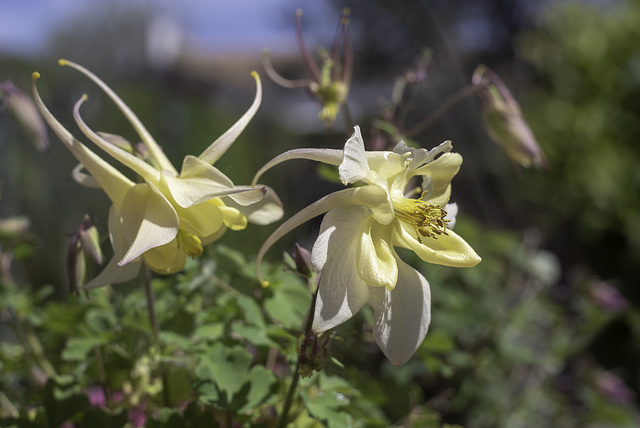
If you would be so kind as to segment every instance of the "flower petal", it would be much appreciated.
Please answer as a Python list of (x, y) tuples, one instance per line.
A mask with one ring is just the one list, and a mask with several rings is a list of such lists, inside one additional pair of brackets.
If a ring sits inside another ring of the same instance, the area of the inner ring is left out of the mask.
[(260, 269), (261, 262), (269, 248), (288, 232), (299, 226), (307, 221), (342, 205), (353, 205), (353, 196), (356, 189), (350, 188), (330, 194), (311, 204), (294, 215), (282, 224), (268, 237), (259, 250), (256, 261), (256, 274), (261, 283), (265, 286), (269, 284), (263, 280)]
[(260, 187), (266, 190), (265, 196), (259, 201), (250, 205), (241, 205), (230, 197), (223, 197), (222, 199), (227, 206), (235, 208), (245, 216), (249, 222), (260, 225), (265, 225), (270, 224), (282, 218), (284, 212), (283, 209), (282, 204), (275, 191), (269, 187), (260, 185)]
[(86, 95), (80, 99), (75, 103), (73, 111), (73, 116), (78, 126), (86, 136), (103, 150), (120, 162), (134, 171), (146, 180), (157, 183), (159, 178), (160, 172), (144, 161), (114, 144), (108, 141), (92, 130), (84, 121), (80, 115), (79, 109), (82, 104), (87, 99)]
[(134, 128), (154, 159), (157, 161), (161, 169), (177, 172), (174, 167), (164, 153), (162, 149), (155, 141), (151, 135), (139, 119), (133, 112), (110, 87), (94, 74), (82, 66), (67, 60), (62, 59), (58, 61), (61, 66), (69, 66), (79, 71), (90, 79), (100, 87), (112, 100), (125, 116)]
[(313, 149), (303, 148), (301, 149), (294, 149), (283, 153), (277, 156), (260, 168), (252, 181), (252, 186), (255, 186), (259, 179), (266, 171), (279, 164), (288, 160), (297, 159), (311, 160), (337, 166), (343, 161), (343, 150), (329, 149)]
[(421, 344), (428, 330), (430, 322), (430, 309), (431, 301), (428, 281), (419, 272), (397, 258), (398, 272), (398, 284), (392, 291), (382, 287), (374, 287), (369, 289), (370, 293), (369, 304), (374, 308), (374, 317), (373, 334), (376, 341), (386, 356), (394, 366), (400, 366), (407, 362)]
[(424, 165), (433, 161), (437, 155), (443, 153), (452, 151), (452, 145), (451, 141), (445, 141), (438, 146), (430, 150), (419, 148), (418, 149), (408, 146), (404, 141), (400, 141), (392, 151), (399, 154), (411, 153), (411, 163), (408, 169), (412, 172)]
[(105, 268), (94, 278), (82, 287), (82, 289), (95, 289), (106, 285), (124, 282), (134, 278), (139, 272), (141, 265), (141, 261), (137, 260), (130, 263), (125, 266), (118, 267), (118, 262), (125, 253), (129, 244), (125, 236), (122, 225), (122, 219), (120, 215), (120, 211), (112, 204), (109, 213), (108, 225), (109, 231), (109, 235), (114, 255)]
[(345, 142), (343, 160), (339, 167), (339, 175), (342, 182), (346, 185), (365, 180), (370, 170), (364, 144), (359, 126), (355, 126), (353, 135)]
[(198, 158), (209, 164), (214, 164), (227, 150), (248, 124), (255, 114), (260, 106), (262, 95), (262, 88), (260, 78), (257, 72), (253, 71), (250, 75), (255, 79), (257, 88), (255, 97), (253, 103), (237, 122), (232, 125), (229, 129), (209, 146)]
[(44, 104), (37, 90), (35, 82), (39, 75), (38, 73), (34, 73), (32, 83), (33, 95), (39, 110), (45, 120), (60, 139), (76, 158), (80, 162), (81, 162), (99, 184), (116, 207), (120, 208), (125, 195), (134, 183), (125, 176), (110, 164), (98, 156), (79, 141), (67, 130), (63, 126), (51, 113)]
[(174, 207), (180, 220), (180, 228), (186, 232), (190, 233), (198, 237), (207, 237), (217, 232), (223, 225), (223, 214), (221, 209), (225, 204), (218, 198), (214, 198), (199, 204), (193, 205), (188, 208)]
[(179, 227), (179, 219), (177, 213), (171, 205), (155, 186), (149, 183), (136, 185), (130, 189), (122, 203), (122, 212), (124, 234), (132, 240), (131, 246), (118, 265), (122, 266), (134, 260), (150, 249), (169, 243), (176, 238)]
[(427, 191), (427, 201), (431, 204), (442, 207), (449, 201), (451, 190), (451, 181), (459, 170), (462, 163), (462, 157), (457, 153), (445, 153), (434, 161), (424, 166), (417, 169), (413, 174), (424, 176), (422, 185), (423, 189)]
[(176, 203), (182, 207), (187, 208), (195, 204), (201, 203), (211, 198), (240, 193), (246, 194), (242, 197), (237, 198), (245, 203), (249, 203), (257, 201), (261, 199), (264, 193), (261, 188), (240, 187), (234, 186), (233, 182), (215, 167), (194, 156), (188, 155), (184, 160), (181, 172), (179, 176), (167, 171), (162, 171), (162, 178)]
[(382, 225), (376, 222), (374, 218), (371, 216), (363, 222), (361, 218), (359, 225), (354, 224), (353, 227), (361, 232), (357, 238), (358, 243), (355, 262), (359, 276), (365, 283), (371, 286), (383, 286), (392, 291), (396, 285), (398, 274), (398, 270), (394, 256), (395, 252), (392, 246), (392, 239), (393, 227)]
[(176, 273), (184, 269), (186, 261), (186, 253), (179, 248), (177, 238), (168, 243), (151, 249), (147, 251), (143, 254), (143, 259), (150, 269), (160, 274), (167, 275)]
[(421, 238), (422, 243), (417, 240), (415, 229), (403, 222), (399, 221), (395, 223), (394, 244), (414, 251), (423, 261), (431, 263), (454, 267), (473, 267), (482, 260), (469, 244), (452, 230), (448, 230), (446, 235), (438, 235), (437, 238)]
[(101, 186), (95, 178), (89, 174), (85, 174), (82, 170), (85, 169), (84, 165), (80, 162), (72, 171), (71, 175), (76, 182), (86, 187), (92, 188), (101, 189)]
[(359, 232), (363, 221), (369, 214), (366, 208), (355, 206), (337, 208), (327, 213), (323, 220), (319, 236), (312, 250), (312, 262), (317, 270), (321, 270), (320, 279), (312, 327), (313, 331), (319, 333), (332, 328), (348, 320), (359, 311), (368, 300), (369, 294), (369, 288), (359, 276), (356, 267), (356, 257)]
[(247, 225), (247, 219), (240, 211), (236, 209), (231, 207), (224, 206), (219, 208), (223, 215), (223, 221), (225, 225), (230, 229), (236, 231), (245, 229)]

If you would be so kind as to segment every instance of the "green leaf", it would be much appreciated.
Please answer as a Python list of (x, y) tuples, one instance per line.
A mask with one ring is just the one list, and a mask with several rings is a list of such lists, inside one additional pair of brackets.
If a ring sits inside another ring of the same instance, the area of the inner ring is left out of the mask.
[(66, 361), (81, 361), (86, 359), (88, 353), (92, 351), (96, 347), (104, 344), (108, 342), (104, 337), (98, 336), (92, 337), (73, 337), (68, 339), (66, 346), (62, 353), (62, 359)]
[(306, 315), (309, 309), (311, 302), (311, 294), (308, 289), (296, 280), (294, 281), (284, 281), (280, 283), (272, 285), (273, 291), (273, 295), (265, 300), (264, 307), (271, 318), (281, 323), (284, 327), (297, 330), (301, 329)]
[(245, 411), (257, 405), (267, 397), (276, 381), (275, 375), (263, 367), (257, 366), (249, 370), (252, 358), (250, 353), (241, 347), (227, 347), (217, 342), (201, 356), (195, 371), (196, 376), (200, 382), (196, 386), (200, 400), (204, 402), (226, 410), (235, 411)]

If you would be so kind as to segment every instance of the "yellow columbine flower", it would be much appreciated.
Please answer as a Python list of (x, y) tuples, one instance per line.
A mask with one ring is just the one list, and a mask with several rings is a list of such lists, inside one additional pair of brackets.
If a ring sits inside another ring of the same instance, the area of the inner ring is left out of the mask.
[(282, 217), (282, 208), (274, 192), (264, 186), (235, 186), (232, 181), (212, 165), (222, 156), (255, 114), (261, 101), (261, 86), (257, 73), (253, 73), (257, 86), (256, 96), (248, 111), (228, 130), (208, 147), (200, 156), (186, 156), (179, 173), (134, 113), (102, 80), (80, 65), (60, 59), (60, 65), (69, 66), (79, 71), (96, 83), (115, 103), (135, 129), (150, 157), (149, 163), (111, 142), (112, 138), (92, 131), (80, 116), (80, 107), (87, 97), (83, 96), (76, 104), (73, 111), (75, 121), (84, 134), (101, 149), (140, 176), (144, 182), (135, 183), (75, 138), (49, 111), (38, 94), (35, 83), (40, 74), (34, 72), (33, 93), (38, 107), (45, 120), (90, 175), (74, 170), (74, 177), (83, 185), (102, 188), (113, 203), (109, 216), (109, 233), (115, 257), (100, 274), (84, 287), (89, 288), (125, 281), (134, 277), (138, 273), (142, 260), (157, 273), (169, 274), (183, 270), (187, 256), (195, 257), (202, 253), (202, 247), (220, 237), (228, 229), (243, 230), (249, 221), (259, 224), (267, 224)]
[[(355, 132), (345, 145), (344, 150), (298, 149), (287, 152), (273, 159), (259, 171), (254, 181), (269, 168), (288, 159), (309, 159), (339, 166), (339, 175), (345, 185), (359, 182), (365, 185), (335, 192), (308, 206), (281, 225), (264, 243), (258, 255), (258, 276), (260, 262), (268, 249), (287, 232), (314, 217), (326, 213), (311, 255), (313, 265), (321, 273), (312, 329), (318, 333), (330, 329), (349, 319), (367, 303), (374, 308), (375, 322), (373, 328), (374, 337), (390, 361), (396, 365), (404, 364), (413, 354), (426, 335), (430, 320), (430, 291), (428, 282), (419, 272), (401, 260), (393, 247), (412, 249), (423, 261), (454, 267), (473, 267), (482, 259), (453, 229), (458, 206), (449, 203), (451, 180), (459, 170), (463, 158), (459, 154), (451, 153), (451, 142), (446, 142), (430, 151), (411, 148), (401, 141), (393, 151), (366, 152), (359, 128), (355, 126)], [(418, 175), (422, 178), (420, 191), (407, 190), (410, 180)]]

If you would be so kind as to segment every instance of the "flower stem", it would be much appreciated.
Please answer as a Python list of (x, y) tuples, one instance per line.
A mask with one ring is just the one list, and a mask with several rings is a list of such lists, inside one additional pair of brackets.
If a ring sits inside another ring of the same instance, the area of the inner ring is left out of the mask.
[(445, 113), (463, 99), (480, 89), (486, 86), (483, 84), (474, 84), (472, 83), (454, 94), (429, 116), (406, 131), (405, 135), (408, 137), (413, 137), (426, 129), (430, 126)]
[[(293, 398), (300, 378), (299, 368), (301, 359), (297, 358), (296, 364), (291, 384), (289, 388), (285, 402), (278, 423), (277, 428), (285, 428), (287, 425), (287, 419), (289, 411), (293, 402)], [(312, 300), (304, 328), (304, 333), (305, 339), (311, 332), (311, 331), (317, 298), (318, 288), (316, 284), (315, 289), (312, 295)], [(312, 275), (307, 281), (312, 282), (315, 284), (316, 275)], [(312, 284), (309, 284), (311, 289)]]
[[(158, 353), (162, 356), (161, 344), (159, 338), (159, 328), (155, 308), (155, 299), (151, 282), (151, 274), (150, 269), (147, 265), (143, 263), (143, 279), (147, 301), (149, 316), (153, 338), (153, 345), (157, 347)], [(170, 396), (168, 388), (168, 379), (162, 362), (160, 360), (160, 367), (163, 389), (163, 398), (165, 405), (169, 406), (170, 400)]]

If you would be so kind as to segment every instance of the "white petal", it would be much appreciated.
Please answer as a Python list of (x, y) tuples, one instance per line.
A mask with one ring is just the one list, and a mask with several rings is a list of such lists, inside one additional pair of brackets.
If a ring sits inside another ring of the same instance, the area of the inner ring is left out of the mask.
[(451, 230), (447, 230), (447, 234), (438, 235), (437, 237), (425, 237), (418, 241), (415, 229), (409, 225), (401, 221), (397, 221), (394, 230), (394, 245), (412, 250), (425, 262), (454, 267), (473, 267), (482, 260), (469, 244), (461, 237)]
[(73, 112), (73, 116), (78, 126), (86, 136), (103, 150), (120, 162), (134, 171), (142, 177), (147, 180), (157, 183), (160, 173), (148, 163), (110, 142), (92, 130), (84, 121), (80, 115), (79, 109), (82, 104), (87, 98), (84, 96), (78, 100), (74, 106)]
[(407, 362), (421, 344), (428, 330), (430, 322), (430, 311), (431, 301), (429, 284), (424, 276), (398, 258), (397, 261), (399, 270), (398, 283), (394, 290), (390, 291), (383, 287), (369, 287), (370, 296), (369, 302), (374, 309), (374, 319), (373, 334), (378, 344), (392, 364), (399, 366)]
[(109, 212), (108, 226), (109, 230), (109, 235), (114, 255), (105, 268), (94, 278), (82, 287), (82, 289), (92, 289), (111, 284), (115, 284), (127, 281), (134, 278), (139, 272), (141, 265), (141, 260), (135, 260), (122, 267), (118, 267), (118, 262), (126, 252), (129, 244), (124, 234), (120, 213), (116, 207), (112, 205)]
[(400, 141), (393, 150), (395, 153), (402, 154), (409, 152), (411, 153), (411, 163), (408, 170), (412, 171), (424, 165), (433, 161), (439, 154), (451, 151), (452, 149), (452, 145), (451, 141), (445, 141), (438, 146), (430, 150), (428, 150), (421, 148), (417, 149), (406, 145), (405, 141)]
[(149, 132), (135, 114), (120, 98), (113, 90), (94, 74), (85, 68), (77, 64), (67, 60), (60, 60), (59, 63), (64, 66), (67, 65), (79, 71), (96, 83), (112, 100), (125, 116), (134, 128), (145, 145), (149, 150), (154, 159), (156, 160), (162, 169), (170, 170), (176, 172), (176, 170), (163, 152), (161, 147), (155, 141)]
[(149, 249), (165, 245), (176, 238), (179, 226), (179, 217), (167, 199), (152, 185), (148, 183), (135, 185), (127, 194), (123, 202), (121, 213), (123, 220), (123, 228), (127, 238), (132, 242), (127, 252), (118, 264), (122, 266), (137, 258)]
[(316, 241), (312, 250), (312, 262), (317, 270), (322, 269), (321, 274), (312, 328), (314, 332), (322, 332), (332, 328), (348, 320), (359, 311), (368, 300), (368, 287), (359, 277), (356, 266), (357, 248), (362, 223), (369, 214), (366, 208), (354, 206), (337, 208), (327, 213), (323, 220), (319, 237)]
[(64, 144), (72, 153), (78, 161), (82, 163), (92, 176), (100, 185), (113, 203), (118, 207), (120, 207), (127, 191), (135, 184), (107, 162), (90, 150), (73, 136), (51, 113), (44, 104), (37, 90), (35, 82), (39, 75), (34, 72), (32, 83), (32, 89), (36, 105), (45, 120)]
[(339, 176), (344, 185), (364, 180), (367, 176), (370, 169), (367, 160), (367, 155), (359, 126), (354, 126), (354, 134), (346, 141), (344, 148), (344, 157), (342, 162), (339, 167)]
[(356, 263), (359, 276), (364, 282), (370, 286), (383, 286), (391, 290), (396, 286), (398, 273), (395, 257), (395, 251), (392, 245), (393, 225), (382, 225), (376, 222), (372, 215), (359, 221), (359, 225), (353, 225), (359, 229), (359, 233), (356, 238), (358, 242), (357, 243)]
[(260, 168), (252, 181), (252, 185), (256, 185), (261, 176), (268, 170), (277, 165), (288, 160), (299, 159), (316, 161), (337, 166), (343, 161), (343, 150), (327, 149), (313, 149), (303, 148), (288, 151), (277, 156)]
[(246, 217), (249, 222), (260, 225), (265, 225), (270, 224), (282, 218), (284, 211), (280, 200), (274, 190), (267, 186), (258, 185), (262, 188), (266, 190), (265, 196), (259, 201), (253, 204), (244, 206), (234, 201), (232, 197), (223, 197), (222, 199), (226, 205), (237, 209)]
[(353, 197), (356, 189), (351, 188), (329, 194), (303, 209), (291, 217), (277, 228), (267, 239), (261, 247), (258, 253), (256, 261), (256, 273), (262, 285), (269, 284), (263, 281), (260, 269), (261, 262), (269, 248), (288, 232), (299, 226), (307, 221), (342, 205), (352, 205), (354, 202)]
[(253, 103), (245, 113), (222, 135), (211, 144), (199, 157), (202, 160), (210, 164), (214, 164), (227, 150), (246, 127), (257, 111), (260, 105), (262, 97), (262, 88), (260, 79), (258, 74), (255, 71), (251, 73), (256, 82), (256, 94)]
[(455, 227), (457, 214), (458, 212), (458, 208), (457, 203), (449, 203), (445, 205), (444, 210), (445, 210), (447, 214), (445, 217), (446, 220), (450, 220), (447, 226), (449, 229), (453, 229)]
[(196, 157), (190, 155), (185, 157), (179, 177), (168, 171), (162, 171), (162, 178), (177, 204), (184, 208), (186, 208), (213, 198), (239, 193), (246, 194), (243, 198), (238, 197), (240, 201), (247, 203), (255, 202), (261, 199), (264, 193), (262, 189), (255, 189), (246, 187), (242, 188), (234, 186), (233, 182), (215, 167), (207, 163)]

